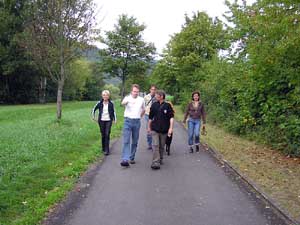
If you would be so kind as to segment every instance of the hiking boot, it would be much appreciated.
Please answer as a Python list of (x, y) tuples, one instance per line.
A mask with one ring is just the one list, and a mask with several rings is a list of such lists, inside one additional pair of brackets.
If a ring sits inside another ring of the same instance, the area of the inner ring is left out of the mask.
[(199, 152), (199, 148), (200, 149), (198, 144), (197, 146), (196, 144), (196, 152)]
[(193, 153), (194, 149), (193, 151), (193, 147), (190, 147), (189, 152), (192, 153)]
[(120, 164), (122, 167), (129, 167), (130, 166), (128, 162), (128, 161), (123, 160)]
[(160, 164), (157, 162), (153, 162), (151, 166), (152, 169), (155, 170), (160, 169)]
[(135, 164), (136, 163), (135, 160), (130, 160), (129, 163), (131, 164)]

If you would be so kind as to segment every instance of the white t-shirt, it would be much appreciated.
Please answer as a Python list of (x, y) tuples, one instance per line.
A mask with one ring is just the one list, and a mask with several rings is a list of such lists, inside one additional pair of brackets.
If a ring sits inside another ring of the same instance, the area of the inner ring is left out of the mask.
[(126, 96), (123, 100), (123, 102), (128, 102), (126, 106), (125, 107), (124, 117), (127, 117), (131, 119), (139, 119), (141, 118), (141, 114), (144, 109), (145, 109), (145, 105), (144, 100), (143, 98), (139, 96), (137, 98), (133, 98), (130, 94), (129, 96)]
[(101, 117), (102, 122), (103, 121), (110, 121), (110, 118), (108, 108), (108, 104), (103, 103), (103, 109)]

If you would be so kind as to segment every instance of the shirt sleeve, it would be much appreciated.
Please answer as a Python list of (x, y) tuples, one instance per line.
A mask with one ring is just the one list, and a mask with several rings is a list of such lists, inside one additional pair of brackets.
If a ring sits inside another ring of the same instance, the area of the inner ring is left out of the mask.
[(91, 112), (91, 116), (94, 118), (95, 117), (95, 113), (98, 108), (99, 110), (100, 102), (101, 101), (98, 101), (93, 108)]
[(152, 106), (154, 106), (153, 104), (150, 108), (149, 119), (152, 120), (153, 120), (154, 116), (154, 107)]
[(127, 97), (126, 95), (122, 101), (122, 105), (123, 103), (124, 102), (128, 101), (128, 96)]
[(168, 108), (169, 112), (169, 118), (174, 118), (174, 111), (171, 105), (169, 104), (168, 103), (169, 110)]
[(112, 119), (116, 122), (117, 121), (117, 117), (114, 105), (113, 101), (112, 103), (114, 115), (114, 119)]

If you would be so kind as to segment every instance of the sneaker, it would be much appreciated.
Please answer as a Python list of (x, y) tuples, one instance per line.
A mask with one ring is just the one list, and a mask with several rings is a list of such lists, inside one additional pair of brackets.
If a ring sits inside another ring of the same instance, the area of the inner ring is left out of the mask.
[(135, 164), (136, 163), (135, 160), (130, 160), (129, 163), (131, 164)]
[(129, 161), (124, 161), (126, 160), (123, 161), (119, 164), (123, 167), (129, 167), (130, 166), (128, 162)]
[(151, 166), (152, 169), (155, 170), (160, 169), (160, 164), (157, 162), (153, 162)]
[(105, 154), (106, 156), (110, 154), (109, 152), (104, 152), (104, 156)]
[(188, 152), (193, 153), (193, 148), (191, 146), (189, 150), (191, 150)]
[(198, 144), (197, 146), (196, 144), (196, 152), (199, 152), (199, 148), (200, 149)]

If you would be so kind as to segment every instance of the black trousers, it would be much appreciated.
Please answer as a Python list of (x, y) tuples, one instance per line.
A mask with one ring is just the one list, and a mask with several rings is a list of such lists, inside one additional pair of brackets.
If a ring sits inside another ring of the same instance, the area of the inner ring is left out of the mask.
[(105, 152), (109, 153), (109, 149), (110, 135), (112, 123), (112, 121), (101, 121), (101, 120), (97, 123), (99, 123), (100, 130), (102, 138), (102, 150)]

